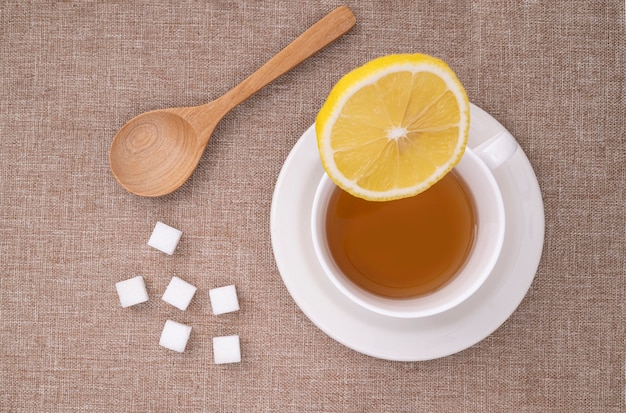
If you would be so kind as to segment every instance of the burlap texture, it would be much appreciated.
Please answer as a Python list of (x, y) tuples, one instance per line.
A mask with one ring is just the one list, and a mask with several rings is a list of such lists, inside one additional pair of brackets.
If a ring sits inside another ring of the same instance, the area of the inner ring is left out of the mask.
[[(10, 0), (0, 3), (0, 410), (8, 412), (164, 412), (171, 411), (248, 412), (618, 412), (625, 410), (626, 199), (625, 194), (625, 14), (623, 1), (347, 1), (358, 21), (351, 32), (235, 109), (221, 121), (192, 179), (174, 194), (156, 199), (139, 198), (120, 188), (109, 171), (108, 149), (117, 130), (130, 118), (149, 109), (200, 104), (223, 94), (340, 2), (333, 1), (77, 2), (30, 2)], [(300, 311), (283, 284), (272, 254), (269, 221), (272, 193), (280, 168), (295, 142), (312, 123), (331, 86), (347, 71), (373, 58), (397, 52), (425, 52), (447, 60), (467, 88), (470, 100), (489, 112), (514, 134), (535, 168), (545, 202), (546, 224), (545, 249), (535, 281), (520, 307), (504, 325), (482, 342), (456, 355), (425, 362), (391, 362), (362, 355), (329, 338)], [(197, 285), (200, 290), (185, 313), (159, 300), (172, 274)], [(135, 275), (144, 275), (151, 300), (137, 307), (121, 309), (114, 283)], [(157, 219), (185, 232), (176, 253), (170, 258), (145, 244)], [(211, 315), (207, 289), (234, 283), (238, 288), (242, 311), (218, 317)], [(185, 354), (170, 352), (158, 346), (161, 329), (168, 318), (194, 326)], [(211, 336), (240, 334), (243, 363), (224, 366), (213, 365)]]

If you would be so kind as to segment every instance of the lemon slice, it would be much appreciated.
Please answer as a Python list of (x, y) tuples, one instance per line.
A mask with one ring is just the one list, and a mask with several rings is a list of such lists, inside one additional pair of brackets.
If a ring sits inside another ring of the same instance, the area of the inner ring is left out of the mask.
[(316, 118), (317, 142), (323, 167), (331, 179), (340, 187), (355, 196), (374, 201), (385, 201), (413, 196), (427, 189), (448, 173), (460, 160), (466, 148), (469, 126), (469, 103), (466, 92), (455, 74), (446, 63), (434, 57), (422, 54), (398, 54), (378, 58), (348, 73), (334, 86)]

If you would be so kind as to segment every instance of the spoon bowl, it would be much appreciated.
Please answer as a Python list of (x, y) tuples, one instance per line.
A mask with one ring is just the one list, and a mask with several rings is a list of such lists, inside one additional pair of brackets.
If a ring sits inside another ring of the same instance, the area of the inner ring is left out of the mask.
[(166, 110), (160, 110), (139, 115), (123, 126), (116, 136), (111, 147), (110, 156), (111, 168), (116, 179), (129, 191), (136, 194), (149, 197), (164, 195), (177, 189), (189, 178), (202, 155), (202, 151), (199, 147), (197, 134), (191, 125), (182, 117)]
[(355, 23), (355, 17), (348, 8), (343, 6), (334, 10), (308, 29), (255, 72), (220, 98), (201, 106), (155, 110), (137, 116), (126, 123), (114, 137), (110, 150), (110, 167), (115, 178), (126, 190), (139, 196), (154, 197), (169, 194), (185, 183), (194, 171), (217, 124), (230, 110), (272, 81), (288, 71), (348, 31)]

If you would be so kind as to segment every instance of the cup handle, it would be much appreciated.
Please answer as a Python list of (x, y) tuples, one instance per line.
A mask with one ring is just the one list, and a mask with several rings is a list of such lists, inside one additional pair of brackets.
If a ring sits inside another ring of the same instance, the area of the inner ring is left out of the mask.
[(473, 148), (472, 151), (479, 156), (488, 167), (493, 171), (513, 156), (519, 147), (518, 143), (512, 135), (507, 131), (505, 130), (500, 132)]

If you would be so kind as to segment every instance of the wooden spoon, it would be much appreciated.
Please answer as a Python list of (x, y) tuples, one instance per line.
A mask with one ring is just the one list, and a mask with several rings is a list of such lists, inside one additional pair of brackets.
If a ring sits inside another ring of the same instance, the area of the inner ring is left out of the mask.
[(355, 17), (347, 7), (342, 6), (334, 10), (312, 26), (241, 83), (221, 97), (204, 105), (192, 107), (163, 109), (147, 112), (132, 119), (122, 127), (113, 140), (110, 151), (110, 164), (113, 175), (122, 186), (129, 191), (140, 196), (155, 197), (171, 193), (181, 186), (190, 176), (196, 167), (216, 125), (233, 108), (259, 90), (344, 34), (355, 24)]

